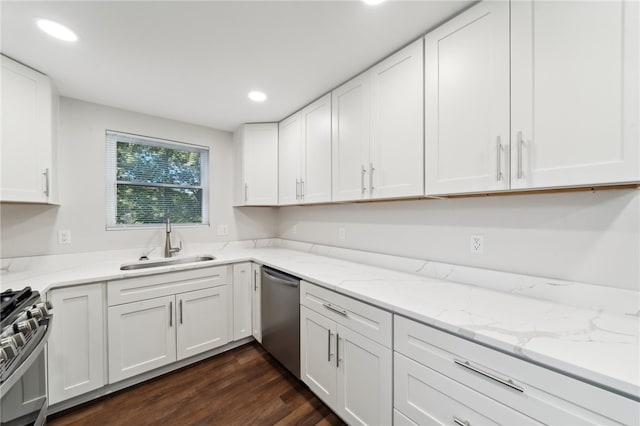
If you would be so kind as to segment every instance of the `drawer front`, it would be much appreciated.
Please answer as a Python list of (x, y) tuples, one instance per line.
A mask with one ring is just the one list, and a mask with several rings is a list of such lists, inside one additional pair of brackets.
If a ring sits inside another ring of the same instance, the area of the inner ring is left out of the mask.
[(396, 352), (394, 356), (394, 407), (408, 416), (420, 425), (497, 425), (501, 424), (510, 425), (526, 425), (539, 424), (532, 419), (475, 391), (428, 368)]
[(450, 378), (532, 417), (541, 422), (551, 424), (640, 424), (640, 405), (634, 401), (526, 361), (483, 346), (423, 324), (396, 315), (394, 319), (394, 350)]
[(414, 422), (402, 413), (396, 409), (394, 409), (393, 412), (393, 425), (396, 426), (418, 426), (418, 424)]
[(225, 266), (169, 273), (112, 281), (107, 282), (107, 290), (108, 306), (111, 306), (165, 296), (219, 286), (227, 284), (227, 270)]
[(383, 345), (388, 348), (392, 348), (392, 317), (391, 313), (324, 288), (302, 281), (300, 295), (300, 303), (305, 306), (333, 320), (339, 324), (343, 325)]

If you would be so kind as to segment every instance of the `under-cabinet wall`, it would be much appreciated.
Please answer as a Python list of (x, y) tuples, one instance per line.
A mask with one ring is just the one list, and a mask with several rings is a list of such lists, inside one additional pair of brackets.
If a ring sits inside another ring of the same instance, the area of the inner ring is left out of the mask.
[[(590, 192), (535, 194), (448, 199), (349, 204), (299, 207), (281, 207), (279, 213), (278, 236), (287, 239), (470, 266), (622, 288), (640, 290), (640, 189), (627, 189)], [(484, 255), (471, 254), (469, 238), (473, 235), (484, 236)], [(339, 227), (345, 227), (345, 240), (339, 238)]]
[[(210, 150), (210, 203), (209, 207), (210, 227), (173, 228), (173, 241), (183, 240), (184, 244), (274, 237), (276, 225), (276, 211), (272, 209), (233, 209), (232, 164), (232, 133), (90, 103), (70, 98), (61, 98), (58, 138), (59, 182), (59, 206), (12, 204), (0, 204), (2, 258), (13, 257), (70, 253), (138, 247), (142, 248), (156, 246), (161, 247), (164, 243), (164, 229), (105, 231), (105, 129), (115, 130), (208, 146)], [(57, 231), (61, 229), (71, 229), (71, 245), (57, 245)], [(216, 224), (228, 224), (229, 236), (216, 236)]]

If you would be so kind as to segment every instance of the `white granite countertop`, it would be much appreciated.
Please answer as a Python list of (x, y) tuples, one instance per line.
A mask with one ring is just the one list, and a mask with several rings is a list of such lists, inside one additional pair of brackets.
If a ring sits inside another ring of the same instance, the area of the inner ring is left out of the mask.
[[(216, 255), (216, 260), (195, 264), (178, 265), (133, 271), (120, 271), (120, 266), (137, 258), (132, 251), (111, 252), (106, 260), (88, 254), (77, 255), (76, 261), (67, 264), (53, 259), (37, 268), (24, 267), (14, 272), (11, 268), (2, 275), (2, 288), (29, 286), (44, 293), (52, 288), (212, 266), (247, 261), (253, 261), (285, 271), (308, 281), (365, 301), (398, 314), (435, 326), (516, 355), (554, 368), (630, 395), (640, 398), (640, 317), (636, 315), (612, 313), (540, 300), (490, 289), (381, 268), (300, 251), (274, 247), (254, 248), (228, 247), (224, 246), (211, 249), (205, 253)], [(183, 256), (194, 256), (195, 251)]]

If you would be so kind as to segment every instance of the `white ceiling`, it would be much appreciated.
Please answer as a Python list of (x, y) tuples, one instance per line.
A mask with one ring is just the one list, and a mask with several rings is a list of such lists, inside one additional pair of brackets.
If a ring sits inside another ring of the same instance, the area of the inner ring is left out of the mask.
[[(50, 76), (61, 95), (125, 109), (230, 131), (245, 122), (278, 121), (325, 93), (470, 5), (474, 1), (389, 1), (373, 8), (357, 0), (345, 1), (319, 1), (68, 1), (1, 1), (1, 52)], [(67, 25), (77, 33), (79, 41), (71, 44), (53, 39), (41, 32), (35, 25), (35, 18), (48, 18)], [(249, 90), (263, 90), (269, 99), (259, 105), (247, 99)]]

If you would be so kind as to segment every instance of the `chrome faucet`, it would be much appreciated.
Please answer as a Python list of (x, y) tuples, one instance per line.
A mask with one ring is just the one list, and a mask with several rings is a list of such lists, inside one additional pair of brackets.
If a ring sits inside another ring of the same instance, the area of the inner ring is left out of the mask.
[(170, 218), (166, 216), (166, 237), (164, 255), (167, 258), (171, 258), (174, 253), (178, 253), (182, 248), (182, 241), (180, 241), (180, 247), (171, 247), (171, 227)]

